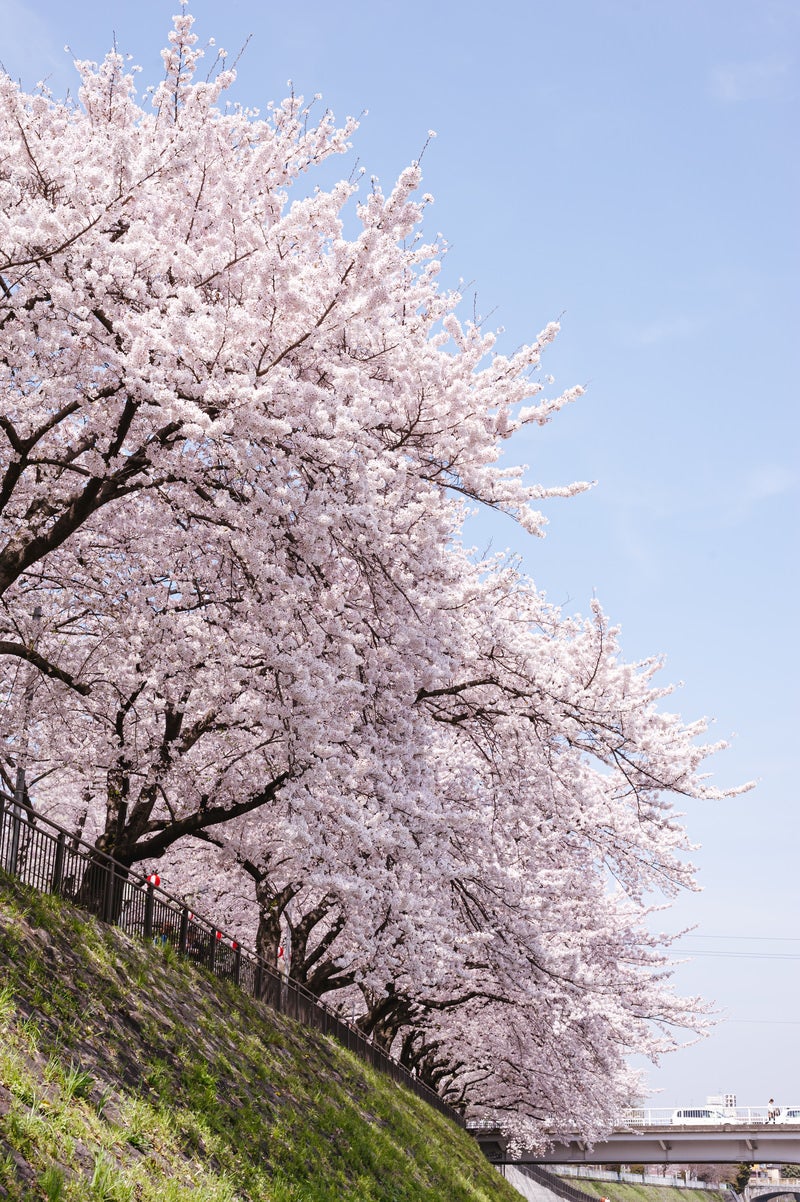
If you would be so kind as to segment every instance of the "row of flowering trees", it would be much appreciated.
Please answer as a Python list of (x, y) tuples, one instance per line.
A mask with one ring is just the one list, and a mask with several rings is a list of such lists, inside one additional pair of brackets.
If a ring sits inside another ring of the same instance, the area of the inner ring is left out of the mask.
[(213, 894), (214, 909), (273, 962), (285, 946), (292, 975), (317, 994), (330, 993), (368, 1032), (456, 1105), (507, 1116), (534, 1135), (542, 1123), (599, 1133), (636, 1087), (625, 1061), (634, 1050), (654, 1056), (703, 1020), (703, 1004), (671, 995), (663, 939), (648, 933), (653, 900), (693, 886), (686, 836), (672, 809), (674, 795), (704, 797), (702, 726), (663, 711), (656, 661), (627, 665), (598, 605), (585, 620), (562, 615), (507, 558), (478, 559), (460, 540), (467, 506), (478, 503), (512, 515), (527, 532), (541, 533), (540, 499), (585, 488), (543, 489), (497, 463), (503, 446), (521, 428), (545, 423), (581, 390), (546, 399), (536, 373), (555, 324), (510, 357), (496, 352), (492, 336), (456, 318), (459, 297), (437, 286), (439, 248), (423, 239), (419, 165), (405, 169), (390, 194), (349, 183), (314, 189), (312, 168), (348, 148), (354, 122), (340, 127), (293, 96), (261, 116), (219, 102), (234, 74), (221, 69), (202, 82), (190, 16), (174, 18), (162, 82), (139, 99), (121, 55), (77, 64), (82, 86), (74, 104), (0, 80), (0, 724), (7, 784), (24, 758), (31, 797), (128, 865), (157, 862), (172, 891)]

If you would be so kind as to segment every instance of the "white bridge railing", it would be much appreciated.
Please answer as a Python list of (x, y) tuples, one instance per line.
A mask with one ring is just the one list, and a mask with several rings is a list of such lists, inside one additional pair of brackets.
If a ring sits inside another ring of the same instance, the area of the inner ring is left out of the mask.
[[(788, 1122), (794, 1126), (800, 1126), (800, 1107), (781, 1108), (775, 1119), (770, 1119), (768, 1107), (723, 1107), (698, 1105), (693, 1107), (631, 1108), (624, 1111), (613, 1126), (618, 1131), (633, 1128), (676, 1126), (687, 1127), (719, 1126), (734, 1124), (749, 1127), (781, 1125)], [(466, 1125), (469, 1130), (492, 1130), (503, 1126), (503, 1118), (468, 1119)], [(545, 1121), (544, 1130), (553, 1130)], [(711, 1117), (696, 1117), (700, 1112)]]
[[(785, 1108), (782, 1108), (776, 1119), (770, 1119), (768, 1107), (723, 1107), (703, 1105), (679, 1108), (675, 1107), (657, 1108), (632, 1108), (622, 1112), (616, 1127), (654, 1127), (676, 1125), (694, 1126), (699, 1125), (717, 1125), (729, 1123), (742, 1125), (777, 1124), (787, 1121)], [(693, 1113), (708, 1112), (712, 1117), (677, 1117), (680, 1110), (687, 1116)], [(789, 1121), (794, 1123), (799, 1120), (793, 1117)], [(793, 1113), (799, 1108), (791, 1107)]]

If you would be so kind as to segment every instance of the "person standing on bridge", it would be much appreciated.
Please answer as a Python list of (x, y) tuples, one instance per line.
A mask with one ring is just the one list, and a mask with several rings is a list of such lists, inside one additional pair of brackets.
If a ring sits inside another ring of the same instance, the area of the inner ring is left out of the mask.
[(780, 1108), (775, 1105), (773, 1098), (770, 1098), (768, 1103), (767, 1122), (776, 1122), (777, 1118), (780, 1114)]

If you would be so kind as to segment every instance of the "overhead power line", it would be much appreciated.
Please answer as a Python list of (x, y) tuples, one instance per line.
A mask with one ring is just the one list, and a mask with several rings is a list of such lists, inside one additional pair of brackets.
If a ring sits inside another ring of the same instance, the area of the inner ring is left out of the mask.
[(767, 942), (787, 942), (800, 943), (800, 937), (789, 937), (754, 935), (728, 934), (701, 934), (693, 931), (679, 937), (680, 938), (688, 938), (694, 940), (705, 940), (709, 939), (718, 940), (733, 940)]
[(732, 951), (720, 951), (708, 949), (696, 949), (688, 948), (670, 949), (668, 955), (680, 957), (692, 957), (701, 956), (731, 958), (761, 959), (791, 961), (800, 961), (800, 953), (780, 952)]
[(746, 1019), (726, 1018), (721, 1021), (727, 1024), (735, 1023), (753, 1025), (796, 1025), (800, 1026), (800, 1020), (759, 1019)]

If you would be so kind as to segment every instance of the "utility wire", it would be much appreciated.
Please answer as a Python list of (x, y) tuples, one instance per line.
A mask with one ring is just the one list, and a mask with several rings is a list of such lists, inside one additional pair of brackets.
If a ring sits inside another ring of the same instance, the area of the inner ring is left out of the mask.
[(754, 936), (756, 935), (722, 935), (700, 934), (699, 932), (691, 931), (679, 937), (700, 940), (714, 939), (727, 940), (731, 939), (764, 942), (793, 942), (800, 943), (800, 937)]
[(702, 956), (732, 958), (762, 959), (791, 961), (800, 961), (800, 953), (778, 952), (718, 951), (717, 950), (684, 948), (678, 949), (670, 948), (666, 954), (680, 958)]
[(759, 1020), (728, 1018), (724, 1018), (720, 1022), (726, 1024), (734, 1023), (754, 1025), (796, 1025), (800, 1026), (800, 1020), (789, 1020), (769, 1019)]

